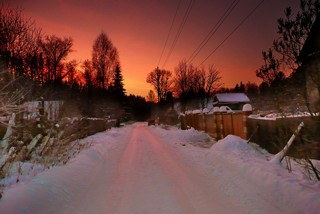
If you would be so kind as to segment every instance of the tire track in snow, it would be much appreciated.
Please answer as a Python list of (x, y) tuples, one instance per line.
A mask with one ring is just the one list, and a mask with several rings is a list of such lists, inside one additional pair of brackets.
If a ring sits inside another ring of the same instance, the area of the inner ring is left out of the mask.
[(170, 143), (164, 141), (157, 134), (152, 132), (147, 128), (145, 126), (144, 133), (150, 138), (150, 142), (157, 154), (157, 157), (161, 163), (163, 169), (168, 177), (175, 186), (176, 197), (180, 199), (180, 204), (184, 209), (184, 213), (201, 213), (205, 214), (218, 213), (224, 213), (228, 210), (229, 212), (232, 211), (239, 213), (244, 212), (241, 207), (234, 203), (229, 198), (225, 198), (224, 194), (219, 189), (214, 183), (214, 179), (208, 181), (208, 177), (204, 177), (198, 170), (190, 168), (193, 167), (187, 164), (179, 154), (171, 147)]

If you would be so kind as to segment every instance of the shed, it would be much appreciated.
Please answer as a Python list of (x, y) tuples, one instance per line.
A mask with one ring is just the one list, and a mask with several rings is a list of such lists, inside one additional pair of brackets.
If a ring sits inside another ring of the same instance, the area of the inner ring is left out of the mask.
[(244, 104), (250, 103), (250, 100), (246, 94), (242, 93), (217, 93), (213, 98), (213, 106), (228, 106), (233, 110), (241, 110)]

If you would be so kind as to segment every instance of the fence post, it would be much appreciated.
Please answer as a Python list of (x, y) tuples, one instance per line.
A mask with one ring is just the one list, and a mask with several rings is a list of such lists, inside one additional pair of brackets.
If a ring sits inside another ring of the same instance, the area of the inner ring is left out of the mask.
[(225, 106), (222, 106), (219, 108), (219, 112), (217, 112), (217, 139), (222, 139), (226, 136), (223, 135), (225, 135), (224, 130), (224, 120), (223, 116), (226, 111), (227, 111)]
[(185, 113), (186, 121), (187, 128), (188, 126), (190, 128), (191, 127), (190, 118), (190, 113), (191, 112), (187, 111)]
[(193, 117), (193, 126), (195, 130), (199, 130), (199, 123), (200, 119), (199, 121), (200, 113), (201, 113), (200, 110), (195, 110), (192, 112), (193, 116), (192, 119)]
[(203, 111), (198, 115), (198, 119), (199, 127), (198, 127), (200, 131), (205, 131), (205, 113)]
[(250, 114), (252, 114), (252, 106), (249, 104), (245, 104), (243, 107), (242, 112), (243, 124), (242, 122), (243, 129), (242, 136), (240, 136), (244, 139), (248, 139), (248, 132), (247, 123), (247, 119)]
[(187, 128), (187, 126), (186, 115), (182, 113), (180, 115), (181, 128), (182, 130), (186, 130)]
[(207, 119), (208, 119), (207, 117), (210, 111), (206, 108), (205, 109), (204, 108), (202, 112), (203, 118), (202, 120), (203, 124), (203, 129), (207, 134), (208, 132), (208, 123)]
[(218, 112), (216, 115), (217, 119), (217, 139), (222, 139), (224, 138), (224, 134), (223, 119), (223, 114), (222, 112)]
[(210, 123), (210, 119), (211, 115), (210, 117), (210, 112), (206, 112), (205, 115), (205, 132), (209, 134), (210, 136), (210, 126), (211, 128)]

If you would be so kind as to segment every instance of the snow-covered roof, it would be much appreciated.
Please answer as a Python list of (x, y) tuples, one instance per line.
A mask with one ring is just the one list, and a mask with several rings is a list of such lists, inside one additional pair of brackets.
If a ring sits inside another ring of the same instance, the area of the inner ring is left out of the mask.
[(217, 93), (215, 96), (218, 102), (221, 103), (245, 103), (250, 102), (250, 100), (247, 96), (246, 94), (242, 93)]

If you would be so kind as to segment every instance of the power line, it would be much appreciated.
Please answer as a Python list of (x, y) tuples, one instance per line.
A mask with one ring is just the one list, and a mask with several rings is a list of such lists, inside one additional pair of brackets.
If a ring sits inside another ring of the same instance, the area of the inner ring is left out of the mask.
[(214, 26), (209, 32), (199, 45), (191, 55), (188, 59), (187, 62), (191, 63), (201, 50), (208, 42), (221, 26), (224, 22), (229, 16), (234, 9), (238, 4), (241, 1), (239, 0), (234, 0), (228, 7), (227, 9)]
[(185, 13), (183, 18), (176, 35), (174, 39), (170, 49), (164, 63), (163, 62), (163, 66), (164, 68), (173, 51), (175, 47), (180, 36), (186, 22), (191, 10), (193, 6), (194, 0), (190, 0), (189, 3), (188, 7)]
[(169, 52), (162, 67), (166, 67), (165, 66), (173, 51), (181, 34), (182, 31), (187, 20), (191, 10), (194, 4), (195, 0), (190, 0), (188, 7), (181, 23), (178, 30), (176, 35), (172, 44)]
[(200, 66), (211, 56), (223, 45), (226, 41), (227, 40), (235, 33), (248, 18), (261, 6), (264, 1), (265, 0), (262, 0), (246, 17), (238, 24), (234, 30), (230, 32), (226, 38), (210, 53), (199, 65)]
[(181, 3), (181, 0), (179, 0), (179, 2), (174, 15), (169, 31), (166, 38), (165, 43), (160, 56), (160, 59), (159, 59), (157, 67), (159, 66), (161, 60), (165, 49), (170, 35), (172, 30), (172, 28), (174, 24), (177, 14), (178, 11)]

